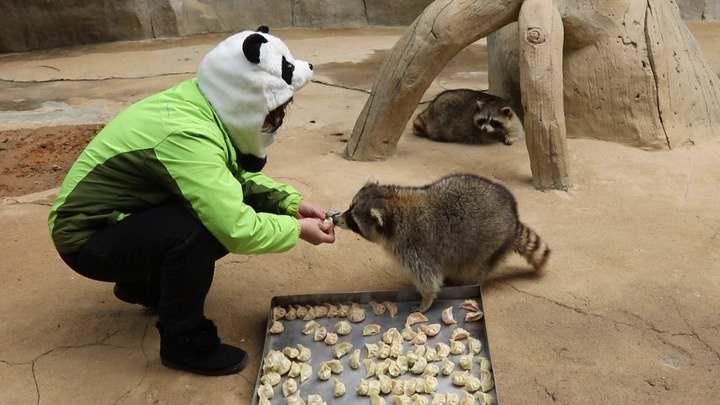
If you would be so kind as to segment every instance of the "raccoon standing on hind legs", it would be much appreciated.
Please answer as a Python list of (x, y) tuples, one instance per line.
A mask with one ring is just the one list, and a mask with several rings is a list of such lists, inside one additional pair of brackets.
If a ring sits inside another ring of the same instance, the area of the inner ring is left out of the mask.
[(485, 275), (492, 271), (506, 255), (513, 251), (523, 256), (537, 271), (541, 271), (549, 260), (550, 249), (535, 232), (519, 220), (516, 202), (510, 191), (503, 186), (480, 176), (461, 174), (445, 177), (422, 187), (409, 187), (368, 183), (358, 191), (347, 210), (332, 217), (336, 225), (355, 232), (367, 240), (381, 245), (398, 260), (411, 276), (422, 297), (420, 312), (428, 311), (446, 279), (467, 283), (481, 282)]
[(501, 98), (483, 91), (464, 89), (442, 91), (425, 110), (418, 114), (413, 124), (415, 135), (442, 142), (452, 142), (472, 144), (485, 144), (500, 142), (510, 145), (524, 137), (524, 130), (520, 119), (510, 106), (509, 102)]

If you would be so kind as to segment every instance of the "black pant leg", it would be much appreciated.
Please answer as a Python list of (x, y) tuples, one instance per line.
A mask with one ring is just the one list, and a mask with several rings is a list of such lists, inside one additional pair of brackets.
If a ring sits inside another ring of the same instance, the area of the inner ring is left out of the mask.
[(193, 327), (204, 318), (204, 302), (213, 278), (215, 261), (228, 253), (188, 208), (180, 203), (173, 203), (133, 214), (117, 224), (109, 226), (95, 233), (76, 254), (66, 260), (78, 273), (95, 280), (125, 283), (146, 283), (153, 288), (158, 288), (160, 320), (169, 333)]

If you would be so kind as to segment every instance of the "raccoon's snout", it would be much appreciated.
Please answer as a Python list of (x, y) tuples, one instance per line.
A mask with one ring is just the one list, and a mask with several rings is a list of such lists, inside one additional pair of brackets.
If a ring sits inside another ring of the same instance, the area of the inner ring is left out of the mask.
[(346, 219), (346, 215), (348, 215), (347, 211), (343, 213), (337, 213), (332, 216), (332, 220), (335, 226), (339, 227), (343, 229), (349, 229), (349, 227)]

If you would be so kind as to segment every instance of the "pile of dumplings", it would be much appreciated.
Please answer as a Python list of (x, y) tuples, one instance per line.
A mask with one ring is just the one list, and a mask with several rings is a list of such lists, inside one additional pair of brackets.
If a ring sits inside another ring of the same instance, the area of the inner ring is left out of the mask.
[[(371, 405), (397, 404), (402, 405), (493, 405), (497, 403), (493, 393), (494, 383), (490, 360), (482, 355), (483, 344), (466, 330), (460, 327), (455, 319), (452, 306), (445, 309), (437, 323), (433, 323), (422, 313), (414, 312), (407, 317), (403, 329), (391, 328), (384, 330), (380, 324), (369, 323), (357, 328), (366, 342), (362, 348), (355, 348), (351, 342), (342, 340), (353, 332), (353, 326), (366, 320), (366, 310), (361, 304), (349, 304), (300, 305), (272, 308), (273, 319), (269, 332), (276, 335), (285, 333), (283, 321), (305, 321), (302, 333), (310, 342), (328, 347), (330, 360), (320, 362), (314, 377), (320, 382), (330, 384), (334, 397), (339, 398), (352, 392), (359, 397), (366, 398)], [(322, 405), (327, 403), (317, 392), (302, 398), (301, 386), (313, 376), (313, 368), (309, 363), (313, 353), (305, 346), (298, 344), (294, 347), (285, 347), (282, 351), (272, 350), (265, 356), (261, 370), (260, 386), (257, 391), (260, 405), (269, 405), (275, 394), (274, 387), (280, 386), (279, 391), (289, 405)], [(366, 306), (374, 315), (396, 317), (398, 313), (398, 305), (391, 302), (371, 302)], [(460, 308), (465, 311), (464, 323), (479, 321), (484, 316), (476, 300), (465, 300)], [(347, 388), (341, 377), (346, 367), (363, 375), (358, 386)], [(445, 379), (464, 394), (438, 392), (441, 379)], [(449, 328), (450, 339), (446, 342), (433, 340), (443, 328)], [(343, 318), (323, 326), (318, 319)]]

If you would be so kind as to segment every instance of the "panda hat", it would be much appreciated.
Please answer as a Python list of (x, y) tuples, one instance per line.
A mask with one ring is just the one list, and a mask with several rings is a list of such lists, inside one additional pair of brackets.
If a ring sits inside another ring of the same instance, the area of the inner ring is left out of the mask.
[(244, 170), (259, 171), (265, 163), (266, 157), (265, 148), (274, 142), (275, 134), (260, 131), (269, 112), (291, 100), (296, 91), (303, 87), (312, 77), (312, 65), (305, 61), (295, 60), (286, 45), (278, 38), (269, 34), (268, 27), (262, 26), (256, 31), (244, 31), (231, 36), (221, 42), (204, 57), (199, 67), (197, 76), (200, 89), (218, 114), (240, 154), (240, 160)]

